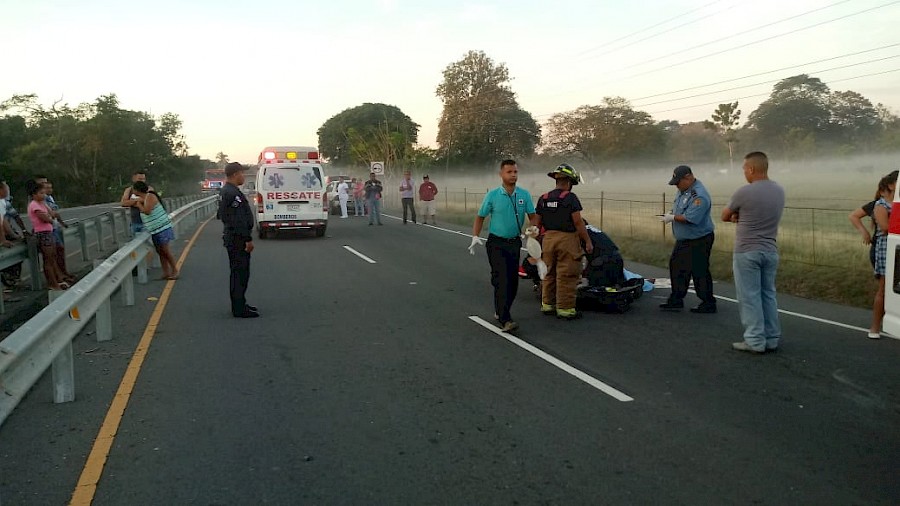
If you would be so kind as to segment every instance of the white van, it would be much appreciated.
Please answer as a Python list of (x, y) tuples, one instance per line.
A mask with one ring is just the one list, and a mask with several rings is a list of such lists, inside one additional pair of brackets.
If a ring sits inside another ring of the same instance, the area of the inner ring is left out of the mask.
[(324, 188), (325, 174), (316, 148), (303, 146), (274, 146), (263, 149), (259, 155), (256, 182), (257, 226), (259, 238), (264, 239), (282, 230), (313, 229), (319, 238), (325, 234), (328, 218), (327, 195)]

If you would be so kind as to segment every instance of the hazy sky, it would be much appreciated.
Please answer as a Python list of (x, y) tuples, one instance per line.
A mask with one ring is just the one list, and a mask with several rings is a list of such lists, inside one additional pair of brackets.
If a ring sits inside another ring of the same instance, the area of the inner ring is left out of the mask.
[[(201, 0), (0, 0), (0, 101), (18, 93), (36, 93), (45, 105), (59, 98), (73, 106), (108, 93), (117, 93), (123, 108), (180, 115), (191, 151), (209, 159), (222, 150), (234, 160), (252, 164), (264, 145), (317, 144), (316, 131), (330, 116), (368, 101), (396, 105), (420, 125), (419, 143), (434, 146), (442, 105), (434, 93), (445, 67), (471, 50), (481, 50), (508, 67), (520, 105), (542, 123), (552, 114), (600, 102), (604, 96), (623, 96), (658, 120), (673, 119), (683, 122), (707, 119), (717, 103), (740, 99), (744, 119), (769, 92), (774, 81), (803, 72), (819, 77), (834, 90), (853, 89), (900, 112), (900, 1), (880, 0), (644, 0), (544, 1), (525, 0), (445, 1), (379, 0), (375, 1)], [(775, 70), (779, 71), (719, 84), (715, 83)], [(705, 85), (711, 86), (673, 94), (669, 92)]]

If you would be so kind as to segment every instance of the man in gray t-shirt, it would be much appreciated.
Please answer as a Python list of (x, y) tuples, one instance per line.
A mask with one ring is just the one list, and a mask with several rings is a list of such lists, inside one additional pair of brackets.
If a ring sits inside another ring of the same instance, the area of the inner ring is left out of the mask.
[(754, 152), (746, 155), (743, 166), (744, 175), (749, 184), (737, 190), (722, 212), (722, 221), (736, 223), (736, 234), (733, 258), (733, 270), (742, 323), (744, 327), (744, 341), (733, 343), (733, 349), (757, 353), (776, 350), (780, 342), (781, 332), (776, 298), (775, 279), (779, 260), (776, 239), (785, 201), (784, 188), (768, 178), (768, 158), (763, 152)]

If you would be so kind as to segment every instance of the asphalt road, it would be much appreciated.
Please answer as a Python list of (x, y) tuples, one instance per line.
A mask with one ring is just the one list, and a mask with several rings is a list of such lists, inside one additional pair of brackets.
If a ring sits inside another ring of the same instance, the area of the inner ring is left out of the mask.
[[(783, 315), (784, 341), (778, 354), (747, 355), (729, 348), (742, 332), (736, 305), (722, 299), (719, 314), (663, 313), (656, 308), (669, 291), (650, 291), (623, 315), (592, 313), (572, 323), (542, 316), (528, 282), (523, 282), (512, 314), (521, 325), (519, 339), (633, 399), (624, 403), (472, 321), (474, 316), (493, 323), (489, 270), (483, 250), (470, 257), (467, 236), (386, 218), (383, 228), (353, 218), (331, 220), (326, 238), (303, 237), (256, 241), (249, 298), (264, 317), (244, 320), (230, 318), (227, 297), (227, 259), (219, 238), (221, 224), (210, 222), (191, 251), (158, 328), (115, 439), (93, 501), (98, 505), (141, 504), (898, 504), (900, 498), (900, 341), (869, 341), (861, 330), (793, 315)], [(158, 283), (139, 287), (140, 305), (115, 311), (117, 340), (100, 345), (88, 334), (75, 341), (79, 400), (67, 405), (50, 405), (47, 381), (39, 385), (0, 429), (0, 498), (5, 504), (63, 504), (68, 502), (129, 357), (163, 286)], [(867, 311), (781, 296), (782, 309), (865, 329)], [(627, 267), (648, 276), (664, 276), (660, 270), (633, 264)], [(716, 294), (733, 298), (733, 287), (717, 282)]]

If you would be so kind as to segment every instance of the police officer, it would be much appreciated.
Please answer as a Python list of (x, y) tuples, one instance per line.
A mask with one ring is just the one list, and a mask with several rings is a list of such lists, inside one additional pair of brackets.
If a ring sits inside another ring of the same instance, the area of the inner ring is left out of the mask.
[(540, 197), (536, 206), (537, 226), (543, 226), (546, 231), (542, 244), (542, 259), (547, 266), (547, 273), (543, 281), (541, 311), (545, 315), (555, 315), (559, 318), (571, 320), (581, 316), (576, 310), (576, 289), (581, 277), (582, 268), (581, 259), (584, 254), (582, 242), (588, 255), (594, 250), (581, 215), (582, 207), (578, 198), (570, 189), (579, 182), (579, 176), (569, 164), (562, 164), (547, 175), (556, 180), (556, 188)]
[(713, 295), (712, 277), (709, 268), (709, 259), (714, 240), (714, 226), (710, 215), (711, 207), (711, 199), (708, 192), (700, 181), (695, 178), (689, 166), (681, 165), (675, 168), (669, 184), (678, 188), (671, 212), (660, 217), (661, 222), (672, 224), (673, 234), (676, 240), (669, 264), (672, 287), (668, 301), (660, 305), (661, 310), (677, 311), (684, 307), (683, 299), (687, 293), (689, 280), (693, 277), (696, 294), (701, 300), (701, 304), (690, 310), (695, 313), (715, 313), (717, 309), (716, 300)]
[(257, 308), (246, 303), (245, 295), (250, 275), (250, 258), (254, 247), (251, 234), (254, 226), (254, 220), (251, 207), (246, 197), (239, 188), (245, 181), (243, 166), (235, 161), (225, 166), (226, 183), (220, 191), (219, 216), (224, 225), (223, 238), (225, 247), (228, 253), (230, 265), (230, 288), (231, 310), (234, 317), (243, 318), (255, 318), (260, 316)]

